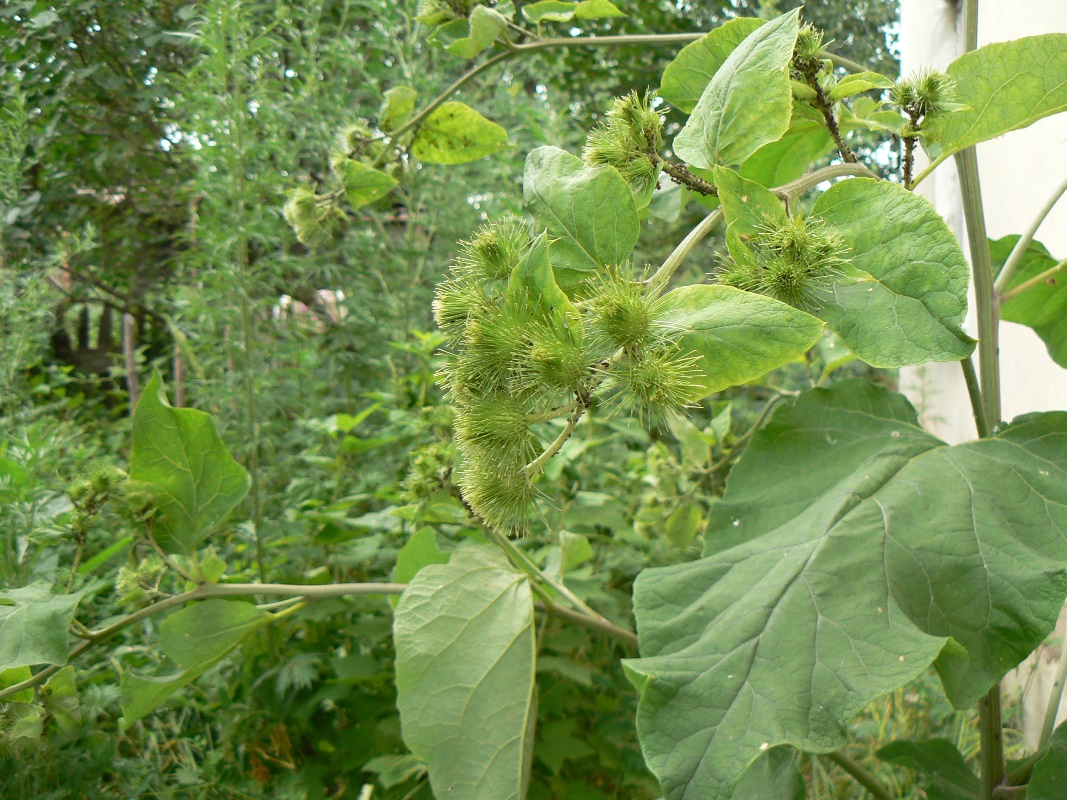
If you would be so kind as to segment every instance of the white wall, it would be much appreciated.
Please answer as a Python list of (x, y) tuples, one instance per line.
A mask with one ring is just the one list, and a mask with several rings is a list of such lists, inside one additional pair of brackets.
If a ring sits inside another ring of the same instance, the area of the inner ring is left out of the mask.
[[(988, 233), (992, 239), (1024, 231), (1067, 173), (1067, 114), (1061, 114), (977, 147)], [(1000, 343), (1004, 418), (1009, 420), (1028, 411), (1067, 409), (1067, 372), (1051, 362), (1041, 341), (1026, 327), (1002, 322)], [(901, 371), (902, 386), (921, 410), (925, 424), (951, 443), (974, 438), (975, 429), (958, 363), (951, 363)], [(958, 29), (955, 4), (941, 0), (901, 0), (902, 71), (906, 75), (923, 66), (945, 68), (962, 50), (962, 32)], [(979, 18), (979, 45), (1049, 32), (1067, 32), (1067, 0), (981, 0)], [(950, 160), (940, 167), (917, 188), (933, 201), (966, 248), (965, 231), (954, 164)], [(1036, 236), (1057, 257), (1067, 256), (1067, 197), (1050, 214)], [(966, 324), (969, 334), (977, 335), (973, 309)], [(916, 174), (925, 166), (926, 161), (920, 154)]]
[[(977, 147), (988, 234), (993, 239), (1025, 230), (1067, 174), (1067, 114), (1061, 114)], [(1005, 420), (1029, 411), (1067, 409), (1067, 371), (1053, 364), (1039, 338), (1026, 327), (1002, 322), (1000, 332), (1003, 413)], [(952, 443), (975, 438), (975, 429), (959, 365), (952, 363), (906, 369), (901, 372), (901, 386), (919, 409), (925, 426)], [(902, 71), (906, 75), (923, 66), (945, 68), (963, 49), (956, 4), (942, 0), (901, 0)], [(1067, 0), (980, 0), (979, 45), (1049, 32), (1067, 32)], [(1005, 681), (1005, 689), (1023, 692), (1024, 740), (1032, 749), (1035, 745), (1053, 679), (1059, 647), (1044, 647)], [(917, 189), (935, 204), (966, 248), (966, 239), (957, 177), (951, 159), (924, 181)], [(1067, 257), (1067, 196), (1047, 218), (1035, 238), (1047, 246), (1054, 257)], [(967, 331), (976, 336), (976, 322), (973, 309), (968, 318)], [(1054, 641), (1062, 640), (1065, 625), (1062, 617)], [(1060, 720), (1067, 716), (1067, 705), (1060, 705)], [(925, 158), (915, 172), (926, 166)]]

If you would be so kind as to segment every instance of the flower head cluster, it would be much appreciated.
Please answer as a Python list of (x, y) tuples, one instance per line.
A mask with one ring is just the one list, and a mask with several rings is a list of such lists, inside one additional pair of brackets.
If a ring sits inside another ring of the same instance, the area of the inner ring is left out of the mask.
[(348, 222), (346, 214), (328, 197), (320, 197), (308, 188), (297, 188), (290, 191), (288, 198), (283, 208), (283, 215), (296, 234), (299, 241), (306, 246), (314, 248), (327, 244), (344, 232)]
[[(460, 458), (455, 477), (466, 503), (490, 524), (511, 531), (525, 530), (534, 493), (533, 483), (544, 449), (533, 428), (550, 420), (579, 414), (591, 404), (593, 393), (603, 386), (616, 406), (632, 408), (644, 418), (657, 419), (693, 401), (701, 393), (697, 358), (681, 351), (676, 330), (666, 321), (666, 305), (652, 295), (629, 264), (604, 269), (580, 287), (574, 302), (563, 297), (547, 271), (546, 239), (533, 240), (523, 222), (509, 218), (486, 225), (462, 245), (448, 277), (438, 286), (433, 308), (437, 323), (449, 340), (450, 359), (438, 375), (455, 407), (454, 437)], [(536, 273), (539, 293), (558, 297), (549, 305), (525, 284)], [(541, 259), (540, 267), (526, 262)]]
[(717, 278), (721, 283), (775, 298), (803, 310), (814, 310), (822, 306), (836, 276), (845, 262), (846, 249), (842, 237), (817, 219), (804, 219), (800, 215), (773, 220), (766, 220), (760, 225), (752, 247), (738, 239), (733, 242), (728, 256), (723, 259)]
[(913, 127), (917, 128), (923, 121), (966, 108), (957, 101), (957, 88), (954, 79), (941, 71), (925, 69), (909, 78), (898, 81), (891, 93), (892, 102), (899, 107), (910, 119)]
[(647, 190), (657, 179), (660, 162), (659, 151), (662, 145), (662, 121), (659, 113), (653, 107), (655, 93), (648, 90), (644, 94), (634, 91), (627, 95), (615, 99), (604, 120), (590, 132), (583, 153), (584, 160), (589, 166), (608, 165), (616, 168), (635, 191)]
[(468, 504), (490, 524), (509, 530), (524, 530), (533, 493), (532, 477), (525, 468), (542, 450), (532, 428), (541, 410), (582, 391), (590, 376), (590, 358), (577, 321), (562, 310), (548, 311), (531, 302), (525, 294), (511, 290), (512, 276), (529, 253), (533, 237), (523, 221), (510, 217), (486, 225), (461, 245), (448, 277), (437, 287), (433, 308), (438, 326), (448, 338), (452, 357), (438, 376), (456, 407), (454, 434), (461, 459), (456, 479)]

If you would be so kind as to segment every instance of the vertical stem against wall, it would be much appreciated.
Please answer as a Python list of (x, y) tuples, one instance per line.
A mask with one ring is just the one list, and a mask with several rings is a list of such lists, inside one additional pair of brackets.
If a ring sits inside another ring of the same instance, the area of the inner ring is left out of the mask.
[[(959, 175), (972, 265), (979, 333), (979, 363), (981, 394), (977, 398), (972, 392), (972, 402), (980, 402), (981, 409), (975, 408), (976, 421), (983, 414), (986, 424), (995, 428), (1001, 419), (998, 331), (998, 310), (994, 287), (992, 264), (985, 224), (975, 147), (969, 147), (955, 156)], [(981, 747), (981, 800), (990, 800), (1004, 779), (1005, 772), (1001, 694), (998, 683), (978, 703)], [(963, 23), (965, 35), (965, 52), (977, 49), (978, 17), (978, 0), (964, 0)]]

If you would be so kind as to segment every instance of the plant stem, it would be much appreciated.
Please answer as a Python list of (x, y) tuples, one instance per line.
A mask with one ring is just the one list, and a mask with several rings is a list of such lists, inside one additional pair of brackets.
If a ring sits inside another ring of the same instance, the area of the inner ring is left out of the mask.
[(678, 268), (693, 249), (710, 233), (723, 217), (723, 212), (721, 206), (709, 214), (695, 227), (690, 232), (674, 250), (649, 280), (648, 291), (650, 297), (656, 297), (664, 290)]
[(867, 168), (857, 163), (848, 163), (832, 165), (816, 170), (788, 183), (775, 188), (770, 191), (780, 196), (795, 197), (805, 193), (819, 184), (840, 177), (864, 177), (878, 179), (878, 175)]
[(914, 151), (915, 137), (911, 136), (903, 136), (903, 156), (902, 175), (904, 188), (909, 189), (913, 188)]
[(980, 761), (981, 765), (982, 798), (992, 798), (995, 790), (1003, 783), (1005, 770), (1004, 755), (1001, 693), (999, 684), (993, 687), (979, 702), (979, 721), (981, 745)]
[(1044, 751), (1047, 747), (1055, 727), (1063, 693), (1064, 685), (1067, 680), (1067, 638), (1061, 644), (1061, 651), (1057, 671), (1044, 718), (1039, 741), (1038, 752)]
[(675, 164), (663, 158), (658, 153), (654, 156), (662, 169), (674, 182), (682, 185), (704, 196), (717, 196), (718, 192), (715, 186), (710, 182), (693, 174), (685, 165)]
[(981, 397), (981, 392), (978, 378), (971, 356), (959, 361), (962, 367), (978, 435), (981, 439), (987, 437), (990, 431)]
[(976, 155), (973, 147), (957, 153), (956, 160), (959, 173), (972, 267), (978, 320), (979, 369), (982, 400), (987, 424), (995, 427), (1000, 421), (1001, 414), (999, 368), (998, 322), (997, 305), (993, 287), (993, 270), (986, 231)]
[(890, 792), (878, 781), (876, 777), (859, 764), (847, 756), (841, 751), (826, 754), (826, 758), (832, 761), (848, 773), (877, 800), (895, 800)]
[[(972, 145), (955, 155), (960, 181), (972, 266), (978, 317), (979, 337), (980, 402), (987, 424), (996, 427), (1001, 417), (997, 301), (993, 283), (993, 271), (985, 224), (976, 152)], [(1005, 771), (1001, 694), (998, 683), (979, 702), (979, 721), (981, 748), (981, 800), (991, 800), (996, 789), (1003, 783)], [(978, 36), (978, 0), (964, 0), (963, 23), (965, 35), (965, 52), (976, 49)]]
[(1003, 303), (1015, 298), (1040, 285), (1044, 285), (1054, 278), (1067, 267), (1067, 258), (1049, 269), (999, 295), (999, 301)]
[(998, 294), (1007, 295), (1006, 290), (1014, 274), (1020, 265), (1029, 246), (1041, 225), (1058, 201), (1067, 191), (1067, 178), (1062, 184), (1055, 190), (1025, 233), (1020, 238), (1013, 248), (1000, 273), (996, 280), (995, 287)]
[(839, 152), (846, 163), (856, 163), (857, 159), (845, 141), (833, 112), (832, 104), (827, 99), (818, 78), (818, 68), (817, 64), (804, 64), (803, 75), (808, 85), (812, 88), (816, 95), (815, 106), (823, 116), (825, 124)]
[(586, 405), (578, 400), (576, 405), (565, 427), (553, 442), (533, 461), (526, 465), (524, 470), (528, 476), (533, 477), (543, 468), (544, 464), (556, 454), (572, 434), (585, 411)]

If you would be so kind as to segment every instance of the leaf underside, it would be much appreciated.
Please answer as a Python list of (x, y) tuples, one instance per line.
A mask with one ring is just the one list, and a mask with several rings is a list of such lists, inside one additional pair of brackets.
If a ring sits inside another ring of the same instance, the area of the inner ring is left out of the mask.
[(627, 662), (628, 672), (641, 693), (637, 729), (646, 759), (670, 799), (726, 798), (746, 766), (764, 749), (785, 743), (813, 752), (829, 752), (845, 744), (846, 723), (870, 701), (936, 666), (952, 703), (968, 707), (1051, 632), (1067, 591), (1067, 413), (1041, 414), (1020, 418), (995, 438), (949, 447), (919, 428), (915, 412), (903, 397), (861, 381), (845, 381), (829, 389), (811, 390), (775, 414), (731, 473), (723, 500), (712, 508), (702, 560), (643, 572), (634, 586), (641, 658)]
[(525, 793), (524, 776), (531, 746), (535, 667), (535, 639), (532, 595), (528, 582), (494, 549), (469, 547), (455, 552), (447, 565), (428, 565), (419, 571), (402, 596), (395, 613), (396, 679), (403, 736), (412, 752), (426, 761), (435, 797), (456, 800), (521, 800)]

